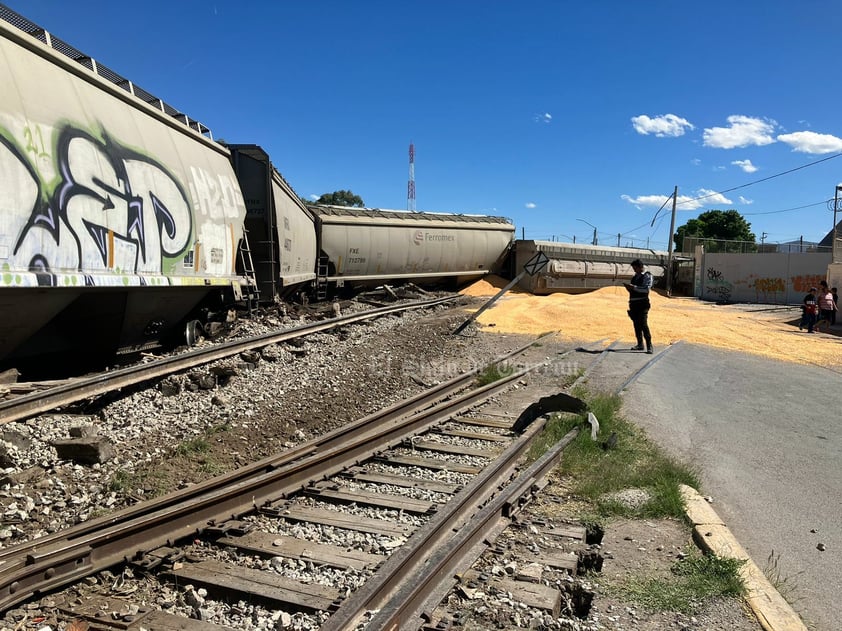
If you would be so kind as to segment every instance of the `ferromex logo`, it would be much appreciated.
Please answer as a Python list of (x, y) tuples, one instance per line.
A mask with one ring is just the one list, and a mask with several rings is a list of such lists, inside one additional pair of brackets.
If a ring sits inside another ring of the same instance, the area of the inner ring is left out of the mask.
[(413, 241), (415, 244), (420, 246), (426, 242), (455, 242), (455, 236), (445, 234), (428, 232), (421, 230), (416, 230), (413, 235)]

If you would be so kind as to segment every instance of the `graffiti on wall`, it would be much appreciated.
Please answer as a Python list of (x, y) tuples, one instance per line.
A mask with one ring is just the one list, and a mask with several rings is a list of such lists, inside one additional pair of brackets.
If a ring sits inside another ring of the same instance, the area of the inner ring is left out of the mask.
[(709, 267), (706, 272), (705, 293), (712, 297), (716, 301), (726, 302), (730, 301), (733, 288), (732, 284), (725, 279), (721, 271)]
[(84, 282), (89, 285), (105, 282), (95, 274), (163, 275), (174, 268), (175, 262), (193, 254), (194, 245), (202, 241), (208, 255), (206, 264), (230, 264), (233, 257), (229, 221), (236, 221), (245, 208), (237, 185), (225, 174), (213, 174), (192, 166), (187, 187), (160, 162), (117, 141), (104, 130), (96, 135), (69, 124), (53, 131), (54, 149), (45, 142), (45, 133), (37, 126), (25, 125), (17, 138), (0, 126), (0, 264), (6, 270), (28, 270), (35, 273), (41, 286), (56, 284), (56, 273), (76, 272), (84, 275)]
[(754, 287), (757, 301), (773, 302), (777, 302), (781, 295), (786, 295), (786, 284), (783, 278), (775, 277), (757, 277), (753, 279), (749, 275), (749, 285)]
[(800, 275), (791, 277), (793, 289), (799, 292), (807, 293), (811, 287), (819, 287), (820, 281), (825, 280), (825, 277), (820, 275), (813, 275), (807, 274), (805, 275)]

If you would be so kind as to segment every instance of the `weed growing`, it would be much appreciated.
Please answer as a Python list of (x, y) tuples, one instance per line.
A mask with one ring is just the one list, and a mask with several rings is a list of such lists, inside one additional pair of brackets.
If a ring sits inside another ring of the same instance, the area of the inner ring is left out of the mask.
[(477, 376), (477, 383), (481, 386), (487, 385), (510, 375), (514, 372), (514, 367), (507, 364), (493, 364), (488, 367)]
[(744, 560), (706, 555), (695, 549), (690, 549), (685, 556), (671, 567), (671, 577), (633, 577), (616, 588), (619, 593), (630, 600), (650, 610), (659, 611), (678, 611), (689, 614), (694, 613), (703, 601), (715, 597), (738, 597), (744, 595), (745, 589), (739, 573)]
[[(582, 427), (579, 436), (566, 448), (561, 461), (560, 472), (568, 478), (570, 491), (577, 496), (590, 502), (599, 516), (608, 517), (615, 515), (648, 518), (667, 517), (684, 518), (684, 507), (679, 488), (682, 483), (698, 488), (699, 482), (697, 474), (690, 468), (678, 462), (649, 440), (640, 429), (619, 416), (620, 399), (615, 395), (598, 395), (588, 399), (576, 393), (588, 403), (588, 410), (597, 417), (600, 428), (596, 441), (591, 438), (591, 428), (587, 421), (587, 414), (557, 414), (548, 422), (540, 441), (531, 455), (537, 457), (574, 427)], [(625, 489), (642, 489), (649, 493), (650, 499), (639, 507), (631, 507), (612, 498), (611, 494)]]

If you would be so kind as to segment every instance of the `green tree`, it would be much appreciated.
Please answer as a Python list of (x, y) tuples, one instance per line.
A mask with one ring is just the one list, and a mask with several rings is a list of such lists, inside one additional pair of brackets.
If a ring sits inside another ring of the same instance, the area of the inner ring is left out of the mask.
[(313, 203), (324, 205), (346, 206), (351, 207), (364, 207), (364, 203), (361, 197), (352, 193), (350, 190), (339, 190), (332, 193), (323, 194)]
[(703, 239), (756, 242), (756, 236), (751, 230), (751, 224), (737, 211), (732, 209), (727, 211), (715, 210), (706, 211), (677, 229), (673, 238), (676, 249), (682, 250), (685, 237), (695, 237)]

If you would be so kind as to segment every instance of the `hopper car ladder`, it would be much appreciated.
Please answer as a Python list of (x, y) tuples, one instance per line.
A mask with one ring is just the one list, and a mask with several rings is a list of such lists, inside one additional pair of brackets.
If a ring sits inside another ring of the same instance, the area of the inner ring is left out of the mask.
[(246, 279), (246, 302), (250, 316), (256, 308), (259, 302), (259, 290), (255, 273), (253, 260), (248, 239), (248, 230), (244, 227), (243, 232), (243, 236), (240, 247), (240, 256), (243, 269), (243, 274)]
[(320, 255), (318, 261), (317, 268), (316, 291), (317, 300), (322, 301), (326, 299), (328, 283), (327, 278), (329, 270), (328, 265), (328, 257), (324, 255)]

